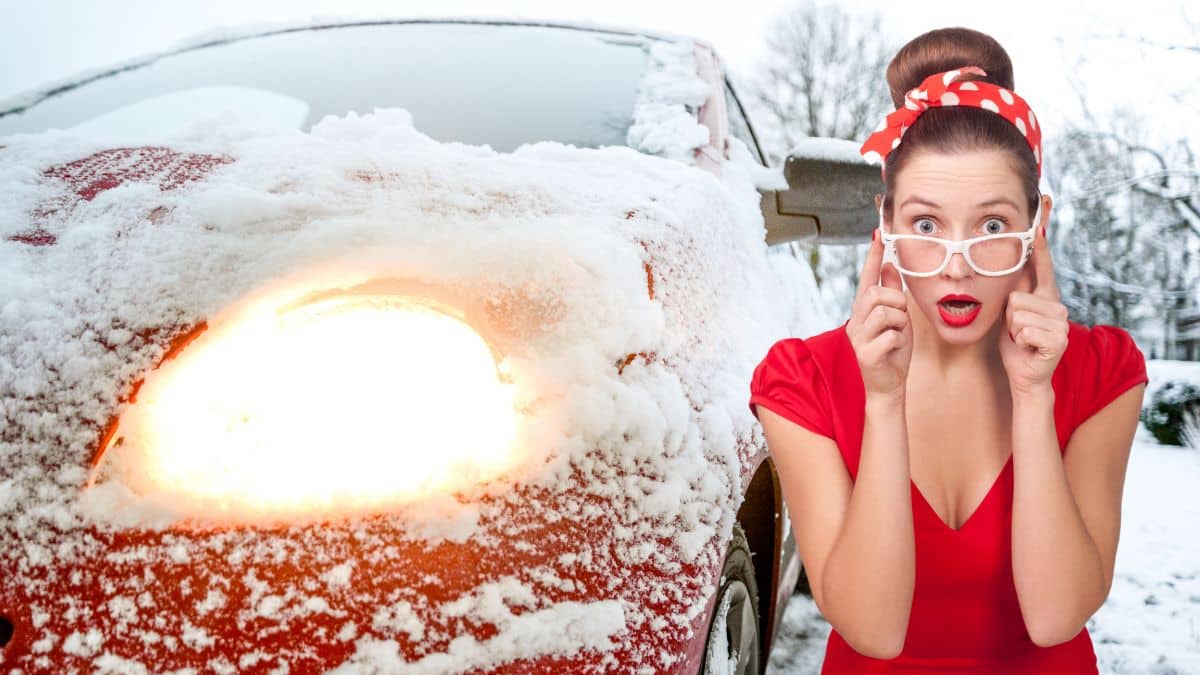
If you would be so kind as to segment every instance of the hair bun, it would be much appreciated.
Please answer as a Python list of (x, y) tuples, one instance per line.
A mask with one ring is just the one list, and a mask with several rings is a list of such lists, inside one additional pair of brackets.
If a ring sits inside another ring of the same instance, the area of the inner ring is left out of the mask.
[(1012, 61), (1004, 49), (993, 37), (978, 31), (961, 27), (953, 27), (932, 30), (918, 36), (903, 46), (892, 59), (887, 68), (886, 77), (894, 105), (898, 109), (903, 105), (905, 93), (917, 86), (932, 74), (967, 66), (978, 66), (988, 74), (985, 78), (968, 77), (963, 79), (980, 79), (1008, 89), (1014, 89)]

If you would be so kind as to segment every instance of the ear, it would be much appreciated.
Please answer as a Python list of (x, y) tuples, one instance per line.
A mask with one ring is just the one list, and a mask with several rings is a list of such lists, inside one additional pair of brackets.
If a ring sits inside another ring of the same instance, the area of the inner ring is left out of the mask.
[(1048, 224), (1050, 219), (1052, 209), (1054, 204), (1053, 197), (1048, 193), (1043, 192), (1040, 198), (1042, 203), (1041, 206), (1042, 212), (1041, 221), (1037, 226), (1044, 226)]

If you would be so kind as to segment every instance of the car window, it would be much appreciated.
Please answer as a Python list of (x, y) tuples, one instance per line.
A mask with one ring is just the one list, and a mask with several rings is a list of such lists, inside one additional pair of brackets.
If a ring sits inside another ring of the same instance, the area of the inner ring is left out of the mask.
[(730, 84), (726, 81), (725, 89), (730, 130), (733, 136), (743, 141), (758, 161), (765, 165), (765, 161), (744, 111)]
[(625, 144), (637, 90), (653, 38), (560, 27), (492, 24), (418, 22), (313, 28), (238, 39), (185, 50), (63, 90), (22, 110), (0, 111), (0, 135), (79, 127), (92, 131), (125, 134), (169, 133), (206, 117), (227, 113), (261, 124), (274, 124), (306, 130), (327, 115), (366, 114), (377, 108), (407, 108), (417, 129), (439, 141), (490, 145), (496, 151), (510, 151), (524, 143), (547, 140), (587, 147)]

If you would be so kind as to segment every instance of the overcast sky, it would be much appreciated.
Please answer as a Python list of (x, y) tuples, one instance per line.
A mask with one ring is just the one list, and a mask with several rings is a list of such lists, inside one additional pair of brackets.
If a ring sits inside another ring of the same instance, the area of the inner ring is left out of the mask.
[[(1154, 121), (1156, 130), (1168, 136), (1197, 133), (1200, 108), (1170, 99), (1164, 92), (1200, 91), (1200, 55), (1146, 48), (1116, 37), (1121, 33), (1162, 42), (1200, 43), (1200, 8), (1186, 0), (1139, 0), (1135, 2), (1050, 2), (1046, 0), (1010, 0), (1004, 3), (933, 2), (924, 0), (840, 0), (843, 7), (857, 11), (882, 13), (895, 44), (933, 28), (960, 24), (992, 34), (1006, 47), (1014, 61), (1016, 90), (1029, 101), (1050, 133), (1079, 110), (1067, 78), (1078, 73), (1095, 108), (1104, 109), (1124, 103), (1136, 106)], [(3, 0), (5, 17), (0, 33), (0, 99), (79, 72), (170, 47), (200, 32), (245, 24), (300, 21), (333, 16), (332, 3), (309, 0), (210, 0), (203, 2), (38, 0)], [(497, 3), (478, 0), (439, 0), (435, 2), (340, 0), (335, 13), (338, 17), (419, 16), (505, 16), (584, 21), (648, 28), (698, 36), (712, 43), (738, 75), (749, 76), (761, 54), (762, 38), (772, 21), (794, 4), (791, 0), (738, 0), (724, 3), (670, 0), (608, 0), (588, 2), (509, 0), (498, 14)]]

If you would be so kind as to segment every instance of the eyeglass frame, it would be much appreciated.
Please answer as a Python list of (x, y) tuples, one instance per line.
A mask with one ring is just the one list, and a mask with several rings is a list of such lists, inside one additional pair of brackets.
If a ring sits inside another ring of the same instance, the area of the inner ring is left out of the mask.
[[(1032, 245), (1035, 238), (1035, 228), (1039, 220), (1042, 209), (1042, 200), (1039, 194), (1037, 201), (1037, 208), (1031, 224), (1027, 230), (1016, 233), (1003, 233), (958, 240), (947, 240), (919, 235), (895, 234), (888, 233), (884, 230), (883, 199), (880, 200), (879, 217), (879, 229), (884, 247), (883, 259), (881, 264), (890, 262), (898, 270), (906, 275), (923, 278), (940, 274), (949, 263), (954, 253), (961, 253), (972, 270), (981, 275), (995, 277), (1010, 275), (1022, 269), (1032, 253)], [(974, 242), (1014, 237), (1020, 239), (1023, 249), (1020, 260), (1015, 266), (1005, 271), (991, 272), (980, 269), (971, 259), (967, 250)], [(894, 242), (898, 239), (914, 239), (938, 242), (947, 252), (942, 262), (935, 270), (923, 273), (910, 271), (900, 265)]]

